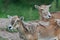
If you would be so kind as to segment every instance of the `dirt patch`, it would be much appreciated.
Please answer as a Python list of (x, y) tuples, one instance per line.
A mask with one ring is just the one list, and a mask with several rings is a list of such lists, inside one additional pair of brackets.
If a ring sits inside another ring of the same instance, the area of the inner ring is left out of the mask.
[(9, 26), (10, 21), (9, 23), (9, 19), (5, 18), (0, 18), (0, 28), (6, 28), (7, 26), (8, 24)]

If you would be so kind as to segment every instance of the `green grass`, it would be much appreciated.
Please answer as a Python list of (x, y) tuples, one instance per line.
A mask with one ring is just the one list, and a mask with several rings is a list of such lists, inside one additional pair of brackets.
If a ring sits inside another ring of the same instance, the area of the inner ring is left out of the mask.
[(58, 8), (56, 8), (56, 0), (53, 0), (55, 1), (51, 3), (52, 7), (51, 5), (50, 11), (53, 12), (60, 11), (60, 0), (59, 0), (58, 4)]
[(8, 9), (1, 9), (0, 13), (0, 17), (3, 17), (1, 18), (6, 17), (8, 16), (6, 15), (13, 15), (24, 16), (25, 20), (35, 20), (39, 18), (39, 15), (37, 10), (32, 8), (33, 7), (29, 7), (28, 5), (28, 7), (23, 5), (17, 6), (13, 4), (12, 4), (8, 6)]
[[(2, 17), (6, 18), (8, 14), (9, 15), (13, 15), (24, 16), (25, 19), (23, 19), (27, 21), (30, 20), (34, 20), (39, 19), (38, 9), (37, 11), (37, 9), (33, 9), (33, 7), (25, 4), (25, 5), (22, 4), (18, 5), (10, 4), (7, 9), (3, 8), (3, 5), (1, 5), (0, 14), (0, 18), (4, 18)], [(56, 8), (56, 2), (55, 1), (50, 4), (52, 5), (50, 9), (51, 12), (58, 11), (60, 10), (60, 8)], [(60, 3), (60, 0), (59, 0), (59, 4)], [(34, 5), (33, 4), (33, 6), (34, 6)], [(59, 5), (59, 6), (60, 6), (60, 5)]]

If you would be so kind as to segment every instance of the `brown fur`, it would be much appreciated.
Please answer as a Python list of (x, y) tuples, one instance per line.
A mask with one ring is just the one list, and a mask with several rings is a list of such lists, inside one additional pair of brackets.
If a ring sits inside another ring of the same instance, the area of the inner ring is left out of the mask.
[[(38, 37), (37, 36), (36, 28), (34, 29), (33, 29), (35, 32), (32, 33), (26, 28), (25, 24), (23, 22), (18, 16), (13, 16), (11, 20), (11, 24), (13, 26), (13, 28), (15, 28), (16, 29), (17, 27), (18, 31), (19, 31), (19, 34), (22, 34), (23, 35), (23, 38), (24, 40), (38, 40)], [(29, 27), (29, 26), (28, 26)], [(20, 36), (21, 36), (21, 35)]]
[[(39, 25), (36, 26), (36, 27), (32, 24), (30, 26), (27, 24), (27, 25), (25, 25), (21, 20), (17, 20), (17, 22), (16, 22), (17, 24), (16, 23), (14, 27), (16, 27), (16, 25), (18, 25), (19, 27), (18, 27), (19, 33), (22, 33), (24, 37), (24, 39), (26, 39), (26, 40), (38, 40), (38, 36), (37, 36), (39, 32), (41, 35), (40, 35), (42, 38), (49, 37), (49, 36), (58, 36), (60, 34), (59, 30), (60, 31), (60, 29), (56, 23), (56, 22), (52, 16), (50, 19), (46, 20), (46, 23), (48, 21), (50, 22), (50, 25), (48, 27), (46, 27), (39, 24), (39, 22), (37, 22)], [(31, 30), (33, 33), (30, 32), (29, 30), (26, 28), (26, 26), (28, 27), (33, 27), (34, 29), (31, 29)], [(33, 30), (36, 32), (33, 32)], [(17, 18), (18, 19), (18, 18)], [(34, 27), (35, 27), (35, 28)]]
[[(18, 29), (20, 33), (22, 33), (24, 37), (24, 39), (26, 39), (26, 40), (38, 40), (38, 36), (37, 35), (39, 32), (41, 35), (40, 35), (43, 38), (51, 36), (51, 37), (54, 36), (55, 37), (55, 36), (58, 36), (60, 33), (59, 31), (60, 31), (60, 28), (57, 25), (56, 23), (55, 20), (54, 20), (55, 18), (52, 17), (52, 18), (49, 19), (49, 20), (45, 19), (42, 17), (42, 14), (41, 17), (43, 18), (41, 20), (47, 22), (48, 20), (50, 23), (49, 27), (48, 27), (47, 28), (41, 25), (41, 24), (39, 24), (39, 21), (30, 21), (30, 22), (28, 22), (28, 24), (25, 25), (21, 20), (18, 23), (20, 24), (18, 24), (19, 26)], [(33, 27), (34, 29), (31, 29), (31, 30), (29, 29), (30, 27)], [(34, 23), (38, 23), (38, 25), (35, 26), (35, 24)], [(43, 10), (41, 10), (39, 11), (39, 14), (40, 12), (42, 13), (41, 11)], [(36, 32), (33, 32), (33, 30)], [(15, 25), (14, 27), (16, 27)], [(30, 24), (30, 25), (27, 25)], [(28, 26), (28, 29), (27, 29)], [(32, 32), (29, 31), (32, 31)], [(36, 28), (38, 28), (36, 29)], [(32, 24), (33, 23), (33, 24)], [(33, 24), (34, 24), (34, 25)], [(35, 28), (34, 27), (35, 27)], [(28, 29), (29, 29), (29, 30)], [(33, 33), (32, 33), (33, 32)], [(29, 37), (30, 36), (30, 37)]]
[(49, 36), (50, 34), (51, 38), (53, 36), (57, 37), (56, 36), (58, 37), (58, 40), (60, 40), (59, 36), (60, 38), (59, 34), (60, 36), (60, 28), (57, 24), (54, 17), (49, 18), (51, 19), (46, 20), (46, 22), (49, 21), (50, 23), (50, 24), (46, 29), (42, 30), (40, 30), (44, 28), (39, 27), (41, 26), (37, 27), (38, 32), (39, 31), (42, 31), (42, 33), (40, 32), (43, 38), (44, 37)]
[[(37, 40), (37, 36), (36, 32), (33, 34), (32, 34), (27, 30), (22, 22), (23, 21), (19, 22), (18, 26), (19, 25), (21, 26), (19, 27), (18, 28), (19, 32), (23, 33), (24, 37), (25, 35), (25, 40)], [(20, 32), (20, 30), (21, 30), (21, 31)]]
[(60, 12), (56, 11), (58, 12), (51, 12), (51, 13), (56, 19), (60, 19)]
[[(45, 11), (46, 10), (50, 11), (49, 10), (48, 6), (47, 8), (48, 5), (39, 5), (41, 6), (36, 5), (35, 8), (38, 9), (39, 15), (40, 15), (40, 19), (43, 19), (42, 13), (43, 9)], [(58, 12), (52, 12), (50, 13), (54, 16), (52, 17), (55, 17), (55, 19), (60, 19), (60, 11), (56, 11)], [(47, 12), (48, 11), (46, 11), (46, 12)], [(45, 14), (45, 13), (44, 12), (44, 14)]]
[[(47, 20), (42, 17), (42, 13), (43, 9), (42, 11), (41, 8), (46, 9), (46, 6), (48, 5), (40, 5), (42, 6), (38, 6), (37, 8), (39, 12), (41, 19), (42, 20), (46, 22), (49, 21), (50, 22), (50, 26), (46, 28), (48, 29), (44, 34), (44, 32), (41, 33), (45, 35), (46, 32), (46, 34), (49, 33), (50, 33), (50, 35), (58, 36), (58, 39), (60, 39), (59, 37), (60, 33), (60, 28), (57, 24), (54, 19), (60, 19), (60, 12), (51, 12), (51, 13), (54, 18), (52, 18), (48, 20)], [(38, 26), (38, 29), (41, 29), (41, 27), (39, 28)], [(45, 30), (41, 30), (39, 31), (43, 31)], [(39, 9), (39, 7), (40, 7), (40, 8)], [(48, 9), (48, 8), (47, 7), (47, 9)], [(48, 32), (48, 31), (49, 31), (50, 32)], [(51, 35), (51, 33), (52, 33), (52, 34)]]

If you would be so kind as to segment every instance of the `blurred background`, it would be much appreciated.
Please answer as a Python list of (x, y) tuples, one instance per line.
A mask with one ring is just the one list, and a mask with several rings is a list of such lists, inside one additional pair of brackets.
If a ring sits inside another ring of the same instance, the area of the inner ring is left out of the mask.
[(50, 9), (50, 12), (53, 12), (60, 11), (60, 0), (0, 0), (0, 18), (6, 18), (8, 14), (9, 15), (10, 15), (14, 16), (12, 15), (24, 16), (25, 19), (23, 19), (27, 21), (30, 20), (34, 20), (39, 19), (39, 17), (38, 10), (34, 8), (35, 3), (37, 5), (43, 5), (41, 4), (50, 5), (48, 4), (52, 5)]

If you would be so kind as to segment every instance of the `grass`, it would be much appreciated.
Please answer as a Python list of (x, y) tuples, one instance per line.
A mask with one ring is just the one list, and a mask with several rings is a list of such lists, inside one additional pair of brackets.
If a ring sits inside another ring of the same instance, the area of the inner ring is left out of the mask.
[[(33, 7), (28, 5), (22, 5), (24, 4), (17, 5), (11, 4), (6, 8), (8, 9), (3, 8), (1, 4), (0, 14), (0, 18), (6, 18), (8, 14), (9, 15), (13, 15), (24, 16), (25, 19), (23, 19), (27, 21), (30, 20), (34, 20), (39, 19), (38, 9), (37, 11), (37, 9), (33, 9)], [(56, 8), (56, 2), (55, 1), (51, 3), (52, 7), (51, 5), (50, 11), (54, 12), (55, 11), (60, 10), (60, 8)], [(60, 0), (59, 0), (59, 2), (60, 4)], [(33, 6), (34, 6), (34, 5), (33, 4)], [(60, 6), (60, 5), (59, 4), (59, 6)]]
[[(0, 0), (0, 18), (7, 18), (7, 15), (11, 15), (14, 16), (12, 15), (24, 16), (25, 19), (23, 20), (27, 21), (39, 19), (38, 9), (37, 11), (37, 9), (33, 9), (33, 7), (31, 6), (24, 5), (22, 4), (18, 5), (10, 4), (7, 9), (3, 8), (3, 5)], [(50, 9), (51, 13), (52, 12), (60, 10), (60, 8), (57, 8), (56, 7), (56, 2), (55, 1), (51, 3), (52, 7)], [(13, 32), (11, 33), (15, 32), (19, 32), (18, 31), (13, 29), (14, 30), (9, 30), (8, 28), (6, 29), (0, 28), (0, 30), (5, 30), (9, 32)], [(4, 38), (0, 37), (0, 40), (6, 40), (8, 39)], [(59, 4), (60, 4), (60, 0), (59, 0)], [(60, 5), (58, 6), (60, 7)], [(34, 6), (34, 5), (33, 4), (33, 6)]]
[[(7, 15), (13, 15), (24, 16), (24, 17), (26, 21), (29, 20), (35, 20), (39, 18), (39, 15), (37, 10), (32, 8), (33, 7), (29, 7), (22, 5), (17, 6), (13, 4), (12, 4), (8, 6), (8, 9), (1, 9), (0, 13), (0, 17), (3, 18), (3, 17), (7, 17)], [(2, 17), (2, 15), (3, 15), (3, 16)]]
[(59, 5), (60, 1), (60, 0), (59, 0), (58, 4), (58, 8), (56, 8), (56, 0), (53, 0), (55, 1), (50, 4), (52, 5), (50, 9), (52, 13), (53, 12), (60, 11), (60, 3)]

